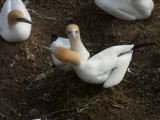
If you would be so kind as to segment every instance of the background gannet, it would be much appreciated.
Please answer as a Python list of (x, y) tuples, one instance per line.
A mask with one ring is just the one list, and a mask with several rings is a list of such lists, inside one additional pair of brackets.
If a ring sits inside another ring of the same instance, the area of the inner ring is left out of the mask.
[(31, 18), (26, 8), (21, 0), (6, 0), (2, 8), (0, 15), (0, 34), (3, 38), (5, 40), (9, 42), (19, 42), (27, 40), (30, 34), (31, 28), (31, 24), (33, 24), (31, 20)]
[(151, 14), (152, 11), (154, 7), (154, 4), (152, 0), (94, 0), (95, 4), (103, 10), (117, 18), (124, 20), (131, 21), (144, 19), (148, 18)]

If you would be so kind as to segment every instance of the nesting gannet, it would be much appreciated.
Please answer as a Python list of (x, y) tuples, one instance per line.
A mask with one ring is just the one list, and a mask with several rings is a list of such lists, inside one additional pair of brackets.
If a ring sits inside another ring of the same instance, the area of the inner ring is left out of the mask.
[(148, 18), (151, 14), (152, 11), (154, 7), (154, 4), (152, 0), (94, 0), (95, 4), (103, 10), (112, 15), (115, 17), (119, 18), (120, 19), (129, 21), (140, 20)]
[[(66, 27), (66, 34), (67, 32), (68, 40), (67, 38), (57, 37), (56, 35), (52, 34), (52, 38), (51, 38), (53, 42), (51, 44), (51, 48), (63, 47), (64, 48), (70, 49), (80, 54), (82, 60), (87, 60), (90, 56), (89, 52), (87, 50), (83, 44), (81, 40), (80, 34), (80, 30), (78, 26), (74, 24), (71, 24)], [(63, 62), (57, 59), (56, 58), (54, 55), (55, 54), (51, 54), (54, 65), (62, 68), (63, 69), (68, 71), (72, 69), (71, 65), (69, 63)]]
[(89, 59), (84, 61), (83, 59), (82, 61), (80, 54), (71, 50), (65, 48), (59, 47), (55, 48), (55, 49), (44, 47), (42, 47), (48, 50), (48, 51), (53, 53), (57, 59), (58, 59), (61, 61), (70, 63), (78, 76), (84, 81), (88, 83), (97, 84), (102, 84), (103, 82), (103, 87), (106, 88), (112, 87), (120, 83), (122, 80), (125, 74), (131, 60), (134, 48), (135, 49), (136, 49), (150, 45), (155, 45), (153, 44), (140, 44), (138, 45), (133, 44), (129, 45), (124, 45), (114, 46), (104, 50), (101, 52), (95, 55)]
[(19, 42), (27, 40), (30, 34), (31, 28), (31, 24), (33, 24), (31, 20), (31, 18), (26, 8), (21, 0), (6, 0), (2, 8), (0, 15), (0, 34), (3, 38), (5, 40), (9, 42)]

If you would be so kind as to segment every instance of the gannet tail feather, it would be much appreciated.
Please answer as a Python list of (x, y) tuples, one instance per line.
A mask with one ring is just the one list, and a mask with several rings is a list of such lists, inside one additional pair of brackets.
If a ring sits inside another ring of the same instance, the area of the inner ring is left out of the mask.
[(141, 33), (141, 31), (139, 31), (132, 39), (130, 43), (130, 44), (134, 44), (138, 43), (139, 38)]
[[(142, 43), (140, 44), (135, 44), (131, 50), (135, 50), (138, 49), (149, 46), (157, 46), (157, 44), (155, 43)], [(125, 52), (117, 56), (120, 57), (122, 55), (123, 55), (127, 53), (131, 51), (126, 51), (128, 52)]]
[(145, 47), (150, 46), (156, 46), (158, 44), (154, 43), (144, 43), (140, 44), (134, 45), (135, 46), (131, 49), (134, 50)]
[(152, 42), (148, 43), (138, 43), (139, 38), (141, 33), (141, 31), (139, 31), (132, 39), (130, 43), (131, 45), (134, 44), (134, 47), (131, 49), (133, 50), (145, 47), (150, 46), (154, 46), (158, 44)]

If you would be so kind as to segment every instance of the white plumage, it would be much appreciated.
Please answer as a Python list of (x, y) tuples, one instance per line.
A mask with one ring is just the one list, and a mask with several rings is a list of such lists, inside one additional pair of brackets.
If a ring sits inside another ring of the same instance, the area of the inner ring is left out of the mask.
[[(104, 83), (103, 87), (106, 88), (112, 87), (120, 83), (124, 76), (131, 60), (133, 51), (130, 49), (132, 49), (134, 45), (124, 45), (120, 46), (117, 46), (106, 49), (103, 51), (90, 58), (88, 61), (81, 61), (79, 65), (73, 65), (74, 68), (77, 74), (80, 78), (86, 82), (94, 84), (100, 84)], [(122, 55), (120, 55), (124, 53), (126, 54)], [(127, 52), (129, 53), (126, 53)]]
[(29, 14), (25, 6), (21, 0), (6, 0), (2, 8), (0, 15), (0, 34), (4, 39), (5, 40), (9, 42), (18, 42), (25, 41), (29, 37), (31, 29), (31, 24), (32, 24), (30, 15)]
[(133, 51), (132, 48), (135, 46), (133, 45), (123, 45), (119, 46), (116, 46), (106, 49), (87, 60), (82, 60), (80, 55), (78, 53), (68, 49), (60, 47), (53, 49), (45, 47), (43, 48), (45, 48), (51, 52), (56, 56), (56, 58), (62, 61), (70, 63), (75, 71), (79, 78), (88, 83), (95, 84), (103, 84), (103, 87), (106, 88), (112, 87), (120, 83), (122, 80), (125, 74), (131, 60)]
[[(63, 47), (64, 48), (71, 49), (71, 45), (70, 44), (69, 39), (60, 37), (59, 36), (56, 40), (51, 43), (51, 47), (50, 48), (54, 49), (58, 47)], [(60, 67), (62, 69), (67, 71), (72, 70), (72, 68), (70, 64), (65, 62), (63, 62), (57, 59), (54, 55), (54, 54), (51, 53), (52, 60), (55, 66)]]
[(120, 83), (122, 80), (126, 72), (131, 60), (133, 52), (133, 50), (148, 46), (155, 45), (157, 45), (155, 43), (151, 43), (135, 44), (139, 42), (137, 41), (140, 34), (141, 33), (138, 33), (131, 42), (130, 45), (124, 45), (114, 46), (106, 49), (95, 55), (87, 60), (83, 60), (81, 55), (80, 54), (76, 52), (62, 47), (52, 48), (42, 47), (44, 48), (53, 54), (56, 58), (57, 59), (64, 62), (70, 63), (70, 64), (75, 71), (79, 78), (88, 83), (95, 84), (103, 84), (103, 87), (106, 88), (112, 87)]
[(101, 9), (114, 16), (115, 17), (119, 18), (120, 19), (129, 21), (140, 20), (148, 18), (151, 14), (152, 11), (154, 7), (154, 4), (152, 0), (94, 0), (96, 5), (101, 8)]

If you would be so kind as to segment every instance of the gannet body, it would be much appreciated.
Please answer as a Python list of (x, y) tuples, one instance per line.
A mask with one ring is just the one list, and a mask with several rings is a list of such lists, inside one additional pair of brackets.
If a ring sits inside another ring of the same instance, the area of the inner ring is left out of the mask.
[(72, 66), (79, 78), (88, 83), (95, 84), (103, 84), (103, 87), (106, 88), (112, 87), (120, 83), (122, 80), (125, 74), (131, 60), (133, 52), (132, 47), (133, 49), (134, 45), (123, 45), (119, 46), (116, 46), (106, 49), (90, 58), (90, 59), (83, 61), (78, 53), (68, 49), (60, 47), (53, 49), (44, 47), (54, 54), (56, 58), (60, 60), (60, 61), (69, 62)]
[(44, 48), (48, 51), (55, 55), (56, 58), (61, 61), (70, 63), (73, 68), (78, 76), (79, 78), (88, 83), (97, 84), (103, 84), (103, 87), (106, 88), (112, 87), (120, 83), (122, 80), (126, 72), (131, 60), (133, 52), (133, 50), (148, 46), (154, 45), (158, 45), (155, 43), (151, 43), (135, 44), (138, 43), (138, 38), (140, 35), (140, 33), (138, 33), (132, 40), (130, 44), (131, 45), (120, 45), (111, 47), (106, 49), (95, 55), (87, 60), (85, 60), (81, 59), (81, 55), (78, 53), (68, 49), (62, 47), (58, 47), (54, 49), (46, 47), (42, 47)]
[(151, 14), (152, 11), (154, 7), (154, 4), (152, 0), (94, 0), (95, 4), (100, 8), (106, 12), (117, 18), (124, 20), (131, 21), (138, 20), (142, 20), (148, 18)]
[(0, 15), (0, 34), (4, 40), (8, 41), (9, 42), (21, 42), (27, 40), (29, 38), (31, 29), (31, 24), (34, 24), (31, 22), (31, 18), (25, 6), (21, 0), (6, 0), (2, 8)]

